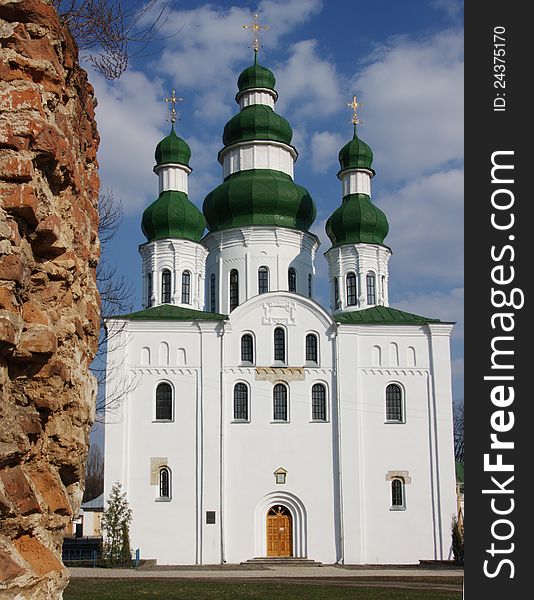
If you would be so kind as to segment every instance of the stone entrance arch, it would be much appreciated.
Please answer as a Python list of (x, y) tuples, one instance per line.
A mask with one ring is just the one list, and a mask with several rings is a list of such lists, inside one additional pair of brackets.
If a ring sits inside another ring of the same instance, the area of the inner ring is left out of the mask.
[(292, 539), (292, 557), (307, 557), (307, 515), (304, 505), (300, 499), (294, 495), (287, 492), (273, 492), (261, 498), (256, 507), (254, 517), (254, 525), (255, 537), (254, 548), (256, 557), (267, 557), (267, 545), (266, 524), (268, 512), (274, 505), (281, 505), (289, 511), (291, 517)]

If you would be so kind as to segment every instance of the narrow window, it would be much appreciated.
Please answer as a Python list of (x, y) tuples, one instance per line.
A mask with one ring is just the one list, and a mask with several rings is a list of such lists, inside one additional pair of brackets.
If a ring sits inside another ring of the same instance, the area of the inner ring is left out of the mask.
[(309, 274), (308, 277), (308, 297), (311, 298), (312, 298), (312, 274)]
[(404, 487), (402, 479), (394, 479), (391, 483), (391, 501), (392, 507), (402, 508), (405, 506), (404, 497)]
[(230, 292), (229, 296), (230, 302), (230, 311), (234, 310), (239, 304), (239, 278), (237, 270), (233, 269), (230, 273)]
[(153, 289), (152, 274), (148, 272), (147, 277), (147, 307), (151, 307), (152, 305), (152, 295)]
[(156, 420), (172, 420), (172, 389), (170, 384), (163, 382), (158, 385), (156, 391)]
[(190, 304), (190, 295), (191, 279), (191, 275), (189, 271), (185, 270), (182, 274), (182, 304)]
[(386, 420), (388, 421), (403, 422), (402, 399), (402, 395), (400, 387), (395, 384), (389, 384), (386, 389)]
[(312, 420), (317, 421), (326, 421), (326, 390), (324, 385), (320, 384), (315, 384), (312, 388)]
[(334, 276), (334, 303), (335, 309), (341, 308), (340, 307), (339, 286), (338, 278)]
[(310, 362), (317, 363), (318, 361), (318, 349), (317, 336), (314, 334), (307, 334), (305, 342), (305, 348), (306, 362)]
[(248, 334), (244, 334), (241, 339), (241, 363), (254, 363), (253, 348), (253, 339), (252, 335)]
[(296, 272), (294, 268), (289, 268), (288, 273), (288, 288), (290, 292), (292, 292), (296, 293), (297, 284), (296, 281)]
[(171, 495), (170, 486), (170, 470), (166, 467), (164, 467), (159, 470), (159, 497), (162, 499), (170, 499)]
[(210, 308), (211, 312), (215, 312), (216, 310), (216, 278), (215, 274), (211, 274), (210, 281)]
[(286, 358), (285, 353), (285, 332), (283, 328), (279, 327), (274, 330), (274, 360), (276, 361), (285, 362)]
[(273, 393), (273, 421), (287, 421), (288, 410), (287, 409), (287, 388), (282, 384), (278, 384), (274, 386)]
[(171, 303), (171, 272), (168, 270), (164, 270), (162, 273), (162, 292), (161, 296), (162, 300), (162, 303)]
[(367, 305), (376, 305), (376, 295), (375, 274), (372, 272), (368, 272), (366, 277), (367, 285)]
[(258, 293), (261, 294), (269, 292), (269, 273), (267, 267), (263, 266), (258, 269)]
[(356, 275), (352, 272), (347, 274), (346, 280), (347, 294), (347, 306), (353, 306), (357, 305), (356, 282)]
[(247, 386), (243, 383), (237, 383), (234, 387), (234, 420), (248, 420), (248, 390)]

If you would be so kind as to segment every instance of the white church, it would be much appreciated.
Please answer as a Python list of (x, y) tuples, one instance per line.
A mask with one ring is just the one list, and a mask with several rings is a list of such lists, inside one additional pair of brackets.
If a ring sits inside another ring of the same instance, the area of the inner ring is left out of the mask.
[(173, 130), (157, 145), (154, 170), (159, 179), (159, 196), (144, 212), (141, 226), (147, 240), (141, 247), (144, 309), (109, 320), (108, 370), (114, 374), (106, 392), (111, 398), (122, 389), (129, 390), (119, 409), (107, 415), (105, 450), (105, 498), (116, 481), (121, 483), (133, 512), (131, 543), (147, 559), (157, 559), (158, 564), (235, 564), (255, 558), (306, 558), (328, 564), (407, 564), (451, 558), (451, 518), (456, 512), (452, 417), (450, 338), (452, 324), (390, 308), (388, 290), (390, 249), (384, 242), (389, 226), (385, 215), (371, 200), (372, 149), (357, 136), (356, 98), (353, 138), (339, 151), (340, 204), (327, 221), (330, 304), (328, 311), (316, 301), (315, 258), (320, 242), (310, 230), (317, 210), (308, 191), (292, 179), (296, 156), (290, 124), (274, 111), (277, 98), (274, 73), (258, 63), (256, 47), (254, 64), (240, 73), (236, 98), (240, 111), (225, 125), (219, 158), (224, 181), (206, 196), (201, 213), (188, 198), (190, 148)]

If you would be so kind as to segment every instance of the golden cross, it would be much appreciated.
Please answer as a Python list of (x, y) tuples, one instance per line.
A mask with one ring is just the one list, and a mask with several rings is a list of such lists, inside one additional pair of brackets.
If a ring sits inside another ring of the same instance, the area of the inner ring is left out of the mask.
[(177, 97), (174, 89), (173, 88), (171, 98), (164, 98), (165, 102), (171, 103), (170, 117), (167, 118), (166, 121), (171, 121), (173, 125), (177, 119), (177, 112), (175, 106), (177, 102), (183, 101), (183, 98)]
[(259, 38), (259, 32), (261, 29), (268, 30), (269, 26), (267, 25), (262, 25), (258, 22), (259, 16), (256, 12), (253, 19), (253, 23), (249, 25), (243, 25), (243, 28), (252, 30), (253, 34), (253, 41), (252, 46), (256, 54), (261, 46)]
[(357, 98), (354, 94), (352, 103), (348, 103), (347, 106), (352, 108), (353, 110), (353, 116), (351, 121), (354, 125), (361, 124), (362, 122), (359, 118), (357, 114), (357, 110), (358, 108), (363, 106), (363, 104), (357, 101)]

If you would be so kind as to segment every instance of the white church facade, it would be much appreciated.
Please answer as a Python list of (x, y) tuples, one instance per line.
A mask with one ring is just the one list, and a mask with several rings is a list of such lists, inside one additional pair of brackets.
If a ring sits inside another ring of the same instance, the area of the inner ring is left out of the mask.
[(449, 336), (453, 325), (389, 307), (387, 218), (371, 201), (372, 151), (356, 133), (339, 153), (342, 201), (327, 222), (330, 310), (316, 303), (314, 260), (320, 243), (311, 230), (316, 208), (308, 191), (293, 181), (293, 166), (298, 154), (291, 144), (291, 126), (274, 111), (277, 96), (273, 72), (258, 64), (256, 51), (254, 64), (239, 75), (237, 100), (241, 109), (226, 125), (219, 157), (225, 180), (205, 198), (202, 214), (187, 197), (190, 149), (174, 131), (157, 145), (155, 170), (159, 179), (159, 198), (144, 211), (142, 225), (147, 242), (141, 246), (144, 310), (109, 320), (108, 368), (114, 374), (105, 391), (111, 398), (122, 389), (129, 390), (120, 406), (107, 416), (105, 451), (105, 498), (116, 481), (121, 483), (133, 512), (131, 542), (144, 558), (157, 559), (158, 564), (206, 564), (239, 563), (256, 557), (307, 558), (330, 564), (403, 564), (450, 558), (450, 523), (456, 510)]

